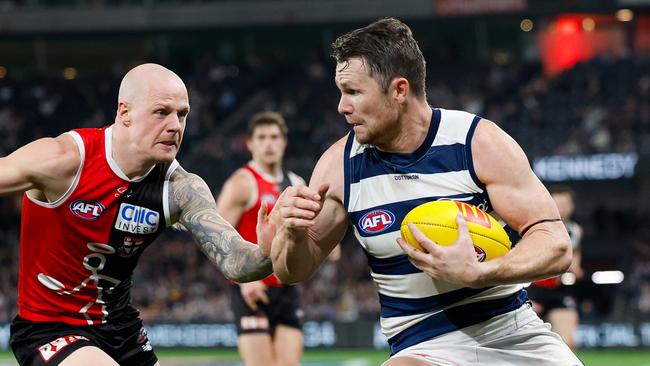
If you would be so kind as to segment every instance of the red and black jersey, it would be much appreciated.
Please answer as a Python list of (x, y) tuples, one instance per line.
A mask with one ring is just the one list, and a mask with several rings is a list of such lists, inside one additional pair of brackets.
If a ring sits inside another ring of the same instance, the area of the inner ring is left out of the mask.
[(177, 162), (156, 164), (144, 177), (131, 181), (113, 161), (111, 147), (112, 127), (95, 129), (80, 129), (69, 132), (77, 143), (81, 157), (81, 165), (68, 191), (57, 201), (48, 203), (37, 200), (26, 193), (23, 200), (20, 253), (19, 298), (19, 315), (27, 320), (43, 322), (56, 321), (76, 325), (98, 325), (125, 311), (133, 311), (130, 302), (130, 291), (133, 271), (142, 252), (170, 224), (167, 192), (170, 175), (178, 166)]
[[(242, 236), (246, 240), (253, 243), (257, 243), (256, 229), (257, 221), (257, 215), (262, 201), (266, 201), (268, 205), (268, 210), (271, 210), (279, 197), (280, 193), (288, 186), (302, 183), (302, 179), (291, 172), (282, 172), (282, 180), (277, 182), (267, 175), (259, 171), (250, 163), (241, 168), (251, 174), (255, 182), (252, 204), (249, 204), (246, 210), (242, 215), (236, 229)], [(281, 286), (282, 284), (275, 274), (271, 274), (262, 281), (268, 286)]]

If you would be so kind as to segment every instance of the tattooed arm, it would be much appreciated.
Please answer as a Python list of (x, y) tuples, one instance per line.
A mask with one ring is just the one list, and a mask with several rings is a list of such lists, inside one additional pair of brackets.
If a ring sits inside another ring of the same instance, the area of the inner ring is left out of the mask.
[(216, 265), (226, 278), (239, 282), (248, 282), (264, 278), (272, 272), (272, 265), (268, 255), (264, 254), (260, 246), (245, 241), (233, 227), (218, 214), (215, 201), (206, 183), (199, 176), (189, 173), (179, 166), (170, 177), (169, 202), (172, 222), (180, 222), (191, 234), (194, 240), (211, 262)]

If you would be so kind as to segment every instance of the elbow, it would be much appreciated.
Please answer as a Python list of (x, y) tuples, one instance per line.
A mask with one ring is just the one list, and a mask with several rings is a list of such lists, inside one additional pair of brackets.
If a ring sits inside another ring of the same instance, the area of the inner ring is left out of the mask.
[(285, 268), (276, 268), (274, 265), (274, 272), (280, 281), (284, 284), (290, 285), (299, 283), (307, 280), (311, 277), (311, 273), (303, 271), (301, 272), (289, 271)]
[(556, 260), (555, 259), (556, 266), (554, 266), (556, 270), (554, 275), (559, 275), (564, 274), (568, 270), (572, 263), (573, 251), (570, 239), (569, 239), (567, 235), (567, 238), (558, 242), (557, 248)]

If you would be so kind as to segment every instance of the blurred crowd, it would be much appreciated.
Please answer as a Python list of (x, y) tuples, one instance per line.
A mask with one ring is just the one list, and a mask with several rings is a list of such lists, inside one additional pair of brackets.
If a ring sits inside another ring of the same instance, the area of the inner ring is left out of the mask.
[[(553, 79), (545, 77), (539, 64), (486, 64), (429, 66), (427, 95), (432, 106), (450, 109), (461, 109), (476, 113), (496, 122), (520, 143), (529, 156), (610, 152), (650, 153), (650, 60), (642, 57), (624, 59), (597, 59), (581, 64)], [(302, 67), (254, 62), (237, 65), (221, 65), (204, 58), (187, 70), (178, 70), (188, 87), (192, 109), (178, 161), (188, 170), (203, 176), (216, 196), (226, 177), (249, 158), (244, 143), (247, 118), (259, 110), (277, 110), (286, 117), (290, 130), (285, 166), (306, 178), (324, 149), (349, 131), (344, 119), (337, 114), (338, 92), (333, 82), (333, 68), (328, 60), (314, 57)], [(120, 74), (101, 78), (77, 78), (73, 80), (45, 77), (0, 79), (0, 156), (6, 155), (25, 143), (40, 137), (57, 135), (75, 127), (96, 127), (112, 123)], [(183, 232), (170, 232), (160, 238), (141, 260), (134, 279), (133, 300), (147, 322), (230, 321), (232, 317), (229, 301), (229, 284), (210, 264)], [(367, 270), (365, 255), (349, 233), (342, 245), (343, 254), (338, 262), (326, 262), (315, 277), (300, 286), (306, 319), (352, 321), (367, 317), (376, 320), (378, 309), (377, 296)], [(19, 211), (20, 197), (0, 199), (0, 323), (9, 321), (16, 311)], [(634, 238), (638, 255), (628, 261), (631, 285), (621, 287), (621, 296), (632, 294), (634, 309), (643, 316), (650, 316), (650, 238), (646, 227)]]

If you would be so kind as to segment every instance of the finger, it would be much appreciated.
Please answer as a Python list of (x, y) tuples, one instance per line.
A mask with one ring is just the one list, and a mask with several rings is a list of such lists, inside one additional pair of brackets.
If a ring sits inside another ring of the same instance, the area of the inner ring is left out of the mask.
[(397, 238), (397, 242), (410, 258), (412, 260), (416, 261), (420, 265), (424, 265), (430, 260), (429, 256), (431, 256), (427, 253), (422, 252), (416, 249), (407, 242), (401, 238)]
[(423, 248), (426, 253), (434, 254), (434, 255), (438, 254), (440, 250), (439, 245), (434, 242), (430, 239), (414, 224), (409, 222), (407, 224), (410, 231), (413, 236), (417, 241)]
[(295, 197), (286, 200), (283, 204), (283, 207), (287, 207), (291, 208), (293, 207), (311, 211), (316, 212), (320, 209), (321, 205), (319, 201), (315, 201), (310, 199), (306, 199), (301, 197)]
[(266, 292), (267, 291), (262, 290), (257, 293), (258, 297), (258, 301), (260, 301), (265, 304), (268, 304), (269, 302), (269, 298)]
[(320, 199), (321, 204), (323, 203), (326, 197), (326, 193), (328, 192), (330, 186), (328, 185), (330, 184), (322, 184), (318, 189), (319, 201)]
[(316, 212), (309, 210), (301, 209), (293, 207), (287, 207), (280, 210), (281, 215), (285, 220), (293, 218), (308, 220), (313, 219), (317, 214)]
[(301, 197), (307, 199), (315, 201), (320, 201), (321, 197), (318, 192), (314, 190), (307, 186), (299, 186), (295, 187), (296, 192), (295, 196)]
[(258, 225), (265, 222), (268, 214), (268, 204), (266, 201), (262, 200), (260, 207), (258, 211), (257, 219)]
[(459, 213), (457, 216), (456, 221), (458, 228), (458, 237), (456, 241), (458, 243), (467, 242), (471, 244), (472, 243), (470, 234), (467, 223), (463, 216)]
[(255, 300), (252, 297), (246, 296), (245, 295), (244, 300), (247, 305), (251, 310), (256, 311), (257, 309), (257, 304)]

